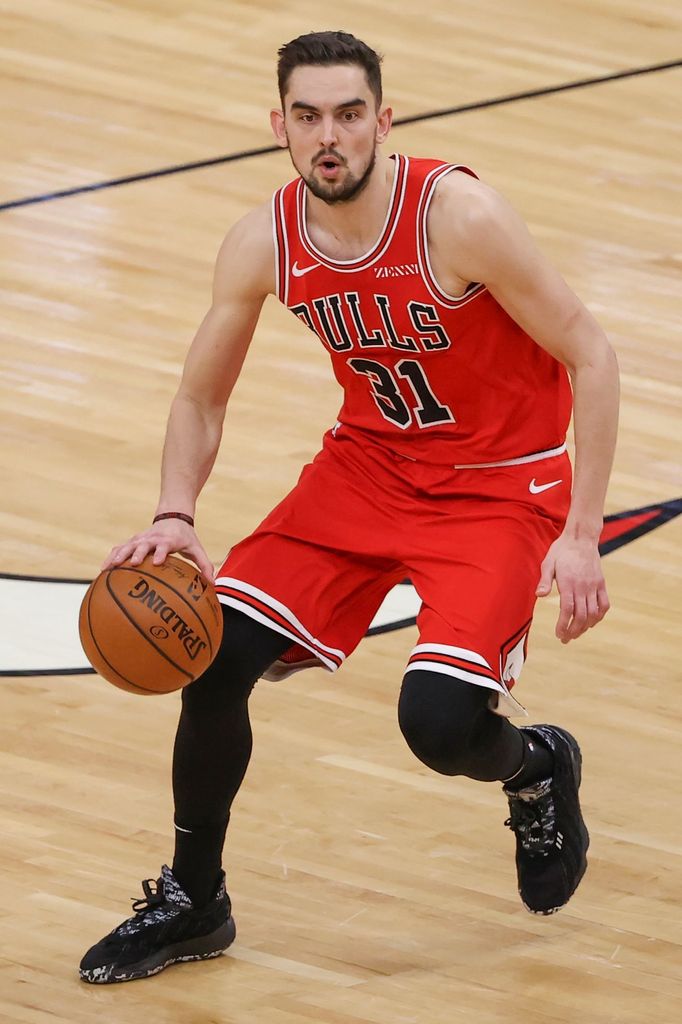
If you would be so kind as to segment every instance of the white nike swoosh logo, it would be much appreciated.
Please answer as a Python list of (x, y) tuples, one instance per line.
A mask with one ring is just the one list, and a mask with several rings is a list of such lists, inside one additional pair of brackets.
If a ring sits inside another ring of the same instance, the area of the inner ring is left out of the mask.
[(561, 479), (540, 485), (535, 483), (535, 478), (533, 478), (529, 485), (529, 491), (533, 494), (538, 494), (543, 492), (562, 483)]
[(292, 274), (296, 277), (301, 277), (313, 270), (321, 266), (321, 263), (316, 263), (303, 268), (299, 267), (296, 260), (292, 267)]

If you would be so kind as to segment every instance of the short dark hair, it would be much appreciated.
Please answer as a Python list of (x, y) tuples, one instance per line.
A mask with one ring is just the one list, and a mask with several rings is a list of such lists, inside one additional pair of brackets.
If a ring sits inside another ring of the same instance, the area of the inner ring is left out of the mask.
[(278, 85), (282, 106), (291, 74), (296, 67), (305, 65), (328, 66), (341, 64), (358, 65), (364, 69), (369, 86), (379, 107), (382, 101), (381, 56), (362, 41), (348, 33), (340, 31), (309, 32), (283, 45), (278, 51), (278, 63), (277, 67)]

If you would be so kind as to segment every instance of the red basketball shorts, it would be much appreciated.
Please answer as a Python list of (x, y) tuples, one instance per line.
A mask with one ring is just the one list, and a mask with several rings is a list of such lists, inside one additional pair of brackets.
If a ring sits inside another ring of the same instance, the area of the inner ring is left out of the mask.
[(542, 560), (563, 527), (571, 494), (571, 466), (564, 447), (501, 465), (459, 468), (418, 462), (375, 445), (344, 426), (326, 434), (321, 452), (303, 470), (295, 487), (252, 534), (231, 549), (216, 579), (218, 599), (290, 638), (293, 646), (266, 672), (266, 678), (279, 679), (300, 668), (319, 664), (334, 672), (360, 642), (387, 592), (408, 575), (422, 602), (418, 617), (419, 641), (409, 657), (407, 669), (436, 671), (491, 690), (490, 706), (502, 714), (524, 713), (510, 692), (523, 666)]

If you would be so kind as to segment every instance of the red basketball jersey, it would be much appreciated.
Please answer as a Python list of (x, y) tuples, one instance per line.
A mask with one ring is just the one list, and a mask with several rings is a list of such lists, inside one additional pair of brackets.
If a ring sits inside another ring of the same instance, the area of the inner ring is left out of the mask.
[(300, 177), (278, 190), (273, 198), (278, 298), (319, 337), (331, 355), (334, 372), (345, 393), (338, 419), (342, 425), (361, 431), (375, 442), (418, 460), (461, 466), (512, 460), (559, 448), (564, 443), (571, 411), (571, 392), (565, 368), (526, 334), (494, 299), (483, 284), (471, 284), (461, 298), (446, 294), (435, 279), (429, 262), (426, 223), (429, 206), (439, 179), (457, 168), (476, 177), (468, 168), (395, 154), (395, 175), (388, 213), (381, 236), (370, 252), (357, 259), (336, 262), (314, 246), (306, 227), (307, 188)]

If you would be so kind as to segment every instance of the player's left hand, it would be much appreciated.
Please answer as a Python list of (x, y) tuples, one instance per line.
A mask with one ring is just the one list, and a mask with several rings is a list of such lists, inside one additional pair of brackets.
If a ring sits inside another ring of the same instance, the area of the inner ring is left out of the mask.
[(577, 638), (602, 619), (610, 607), (605, 581), (602, 573), (597, 542), (589, 539), (578, 539), (562, 534), (551, 546), (542, 564), (540, 580), (536, 592), (537, 597), (549, 596), (555, 579), (560, 597), (560, 611), (555, 630), (556, 636), (564, 643)]

